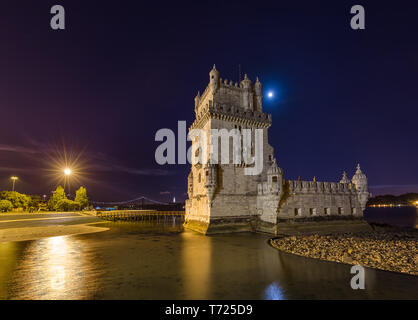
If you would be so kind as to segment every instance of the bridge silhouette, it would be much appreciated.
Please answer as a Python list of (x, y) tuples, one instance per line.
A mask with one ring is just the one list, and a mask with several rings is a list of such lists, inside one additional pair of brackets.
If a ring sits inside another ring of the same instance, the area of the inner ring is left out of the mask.
[[(92, 203), (96, 208), (98, 210), (96, 214), (100, 219), (115, 221), (149, 221), (180, 222), (184, 221), (184, 208), (182, 203), (168, 203), (155, 200), (142, 196), (134, 199), (116, 202), (92, 201)], [(114, 207), (117, 207), (116, 211)]]
[(90, 201), (95, 205), (109, 206), (130, 205), (141, 205), (154, 204), (165, 205), (169, 203), (167, 202), (163, 202), (151, 199), (147, 197), (143, 196), (134, 199), (116, 202), (102, 201)]

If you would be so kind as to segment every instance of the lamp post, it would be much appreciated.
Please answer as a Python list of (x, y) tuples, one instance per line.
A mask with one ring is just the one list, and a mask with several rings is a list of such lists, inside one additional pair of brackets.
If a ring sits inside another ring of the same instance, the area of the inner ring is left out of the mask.
[(12, 181), (12, 191), (16, 190), (15, 189), (15, 184), (18, 179), (18, 177), (17, 176), (13, 176), (10, 178)]
[(69, 192), (70, 194), (70, 190), (69, 177), (71, 174), (71, 169), (69, 168), (65, 168), (64, 171), (65, 178), (63, 179), (65, 179), (64, 182), (64, 194), (65, 192), (65, 188), (67, 180), (68, 180), (68, 184)]

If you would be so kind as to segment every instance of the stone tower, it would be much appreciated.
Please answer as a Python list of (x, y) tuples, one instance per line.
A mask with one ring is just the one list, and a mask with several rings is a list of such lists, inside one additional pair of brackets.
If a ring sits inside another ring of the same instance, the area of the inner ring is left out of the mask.
[[(258, 231), (272, 233), (300, 231), (304, 229), (324, 231), (345, 230), (363, 228), (368, 225), (363, 219), (363, 213), (369, 197), (367, 177), (357, 165), (357, 171), (350, 182), (345, 172), (339, 182), (321, 182), (315, 178), (309, 181), (285, 179), (284, 171), (278, 166), (273, 149), (268, 142), (268, 129), (272, 123), (271, 115), (263, 112), (262, 84), (257, 77), (254, 84), (246, 75), (240, 83), (221, 79), (219, 72), (214, 65), (209, 74), (209, 83), (201, 96), (199, 92), (195, 98), (195, 120), (189, 129), (189, 133), (192, 138), (192, 156), (200, 161), (193, 162), (188, 178), (188, 199), (186, 203), (185, 227), (207, 234), (214, 233), (246, 231)], [(191, 135), (197, 131), (199, 136)], [(259, 159), (252, 162), (247, 159)], [(206, 141), (201, 136), (207, 137)]]
[[(208, 138), (208, 143), (214, 139), (218, 139), (211, 132), (215, 129), (220, 130), (225, 129), (229, 132), (234, 131), (240, 133), (246, 129), (251, 130), (251, 145), (247, 151), (245, 147), (242, 149), (253, 156), (256, 151), (262, 152), (262, 169), (260, 174), (256, 175), (245, 174), (245, 168), (251, 166), (244, 163), (237, 163), (232, 160), (237, 150), (232, 142), (228, 146), (230, 159), (229, 163), (224, 163), (220, 155), (213, 161), (213, 150), (204, 155), (206, 162), (193, 164), (188, 177), (188, 200), (186, 200), (186, 227), (205, 233), (217, 232), (226, 229), (233, 231), (241, 231), (250, 230), (252, 220), (257, 213), (256, 205), (257, 185), (262, 180), (267, 179), (267, 171), (273, 162), (273, 149), (268, 143), (268, 135), (267, 131), (271, 124), (271, 116), (263, 112), (262, 101), (262, 85), (258, 78), (254, 84), (247, 76), (239, 83), (220, 78), (219, 72), (214, 65), (209, 74), (209, 83), (201, 96), (199, 92), (195, 98), (195, 120), (189, 130), (198, 129), (203, 130)], [(255, 145), (255, 129), (261, 129), (262, 135), (261, 145)], [(219, 146), (223, 141), (219, 139)]]

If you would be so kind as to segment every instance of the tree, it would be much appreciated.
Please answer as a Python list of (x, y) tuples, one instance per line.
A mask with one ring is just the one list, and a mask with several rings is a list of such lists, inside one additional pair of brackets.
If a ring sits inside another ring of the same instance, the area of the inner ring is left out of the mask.
[(48, 207), (50, 211), (57, 210), (57, 205), (60, 200), (66, 200), (67, 198), (65, 194), (64, 188), (62, 186), (58, 186), (56, 189), (56, 190), (50, 199), (48, 203)]
[(11, 211), (13, 207), (12, 203), (8, 200), (0, 200), (0, 212), (6, 212)]
[(0, 192), (0, 200), (7, 200), (11, 202), (13, 207), (14, 208), (18, 208), (27, 209), (31, 200), (30, 197), (24, 194), (21, 194), (15, 191), (4, 191)]
[(81, 186), (76, 192), (75, 202), (77, 202), (80, 204), (80, 208), (83, 209), (87, 207), (88, 207), (89, 203), (88, 199), (87, 194), (86, 188), (85, 188)]
[(38, 211), (41, 205), (42, 201), (41, 202), (41, 197), (38, 195), (32, 195), (28, 197), (30, 197), (30, 201), (28, 206), (29, 208), (29, 212), (31, 212)]
[(57, 202), (57, 203), (54, 210), (59, 211), (75, 211), (80, 210), (80, 205), (78, 202), (67, 199), (62, 199)]

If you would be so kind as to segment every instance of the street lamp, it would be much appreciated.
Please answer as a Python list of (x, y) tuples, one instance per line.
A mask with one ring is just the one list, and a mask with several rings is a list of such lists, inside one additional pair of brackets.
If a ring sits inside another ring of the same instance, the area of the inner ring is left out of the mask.
[(12, 191), (16, 190), (15, 189), (15, 184), (18, 179), (18, 177), (17, 176), (13, 176), (10, 178), (12, 181)]
[(69, 176), (70, 176), (72, 171), (71, 170), (71, 169), (67, 167), (63, 171), (65, 176), (64, 181), (64, 191), (65, 193), (66, 182), (68, 182), (68, 188), (69, 190), (68, 191), (70, 195), (70, 191)]

